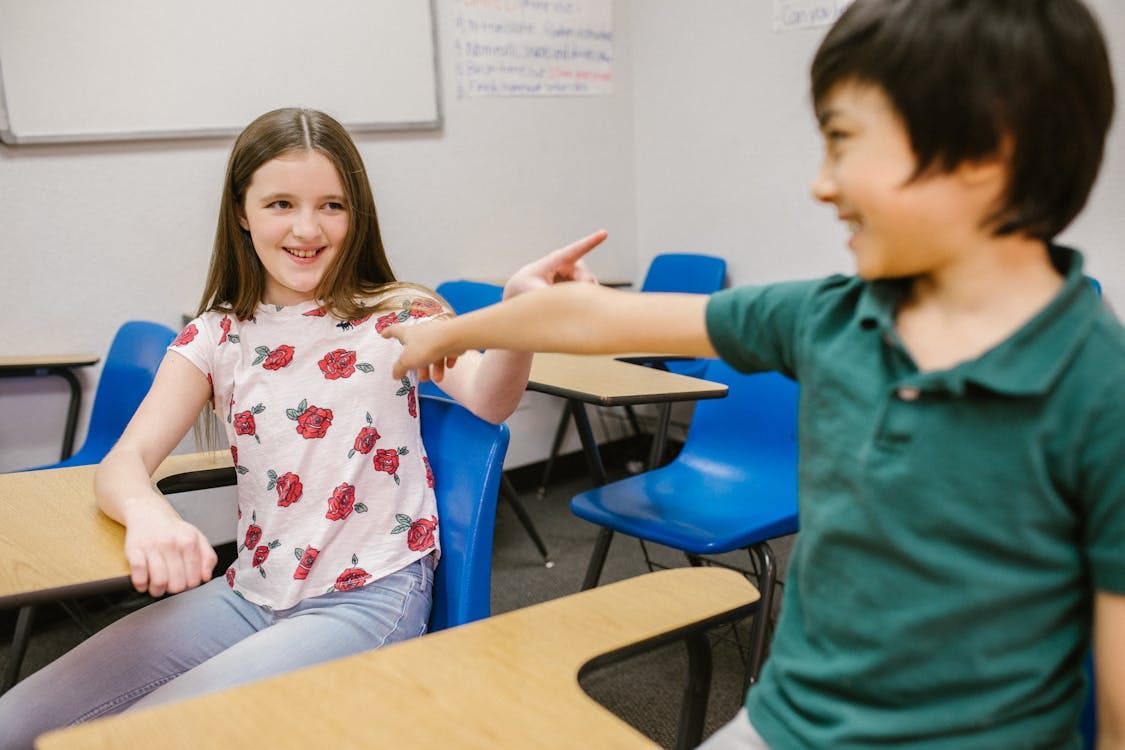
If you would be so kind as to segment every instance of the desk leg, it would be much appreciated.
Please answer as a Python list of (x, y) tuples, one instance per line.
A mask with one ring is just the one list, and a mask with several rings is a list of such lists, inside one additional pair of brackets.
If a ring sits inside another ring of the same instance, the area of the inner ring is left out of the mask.
[(14, 633), (9, 651), (9, 658), (0, 681), (0, 696), (4, 693), (18, 681), (20, 669), (25, 655), (35, 614), (35, 606), (29, 605), (20, 608), (18, 614)]
[(567, 400), (572, 413), (595, 488), (605, 485), (608, 481), (598, 446), (594, 437), (588, 415), (584, 405), (581, 401), (573, 400)]
[(678, 735), (676, 745), (677, 750), (689, 750), (698, 746), (702, 740), (712, 675), (712, 663), (711, 648), (705, 632), (693, 632), (684, 639), (688, 654), (688, 683), (685, 688), (681, 710)]
[(667, 437), (670, 428), (672, 403), (667, 402), (662, 404), (648, 459), (648, 471), (657, 468), (663, 463)]
[(73, 455), (74, 444), (78, 415), (80, 409), (82, 392), (81, 385), (76, 375), (68, 368), (50, 370), (53, 374), (58, 375), (68, 382), (71, 394), (66, 420), (60, 460), (66, 460)]

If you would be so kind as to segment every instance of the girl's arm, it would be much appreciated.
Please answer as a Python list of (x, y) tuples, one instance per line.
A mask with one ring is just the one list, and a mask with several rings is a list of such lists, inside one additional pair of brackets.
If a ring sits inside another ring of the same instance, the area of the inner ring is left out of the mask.
[(1094, 666), (1097, 704), (1097, 750), (1125, 750), (1125, 641), (1121, 638), (1125, 628), (1125, 595), (1099, 591), (1095, 595), (1093, 637)]
[(393, 370), (396, 378), (415, 368), (421, 378), (441, 381), (457, 371), (452, 367), (465, 352), (477, 349), (502, 349), (524, 352), (565, 352), (583, 354), (608, 354), (630, 352), (670, 354), (697, 357), (717, 356), (706, 331), (705, 312), (708, 295), (622, 292), (592, 284), (562, 284), (536, 291), (450, 320), (414, 327), (391, 326), (382, 335), (398, 339), (405, 346)]
[(185, 435), (211, 396), (211, 388), (204, 374), (180, 354), (172, 352), (165, 355), (151, 388), (120, 439), (98, 466), (95, 476), (95, 490), (100, 510), (126, 527), (125, 552), (134, 588), (155, 596), (192, 588), (209, 579), (217, 558), (205, 536), (193, 525), (184, 521), (152, 484), (150, 476)]
[[(482, 354), (474, 350), (467, 353), (456, 370), (450, 370), (442, 380), (442, 389), (479, 416), (494, 423), (500, 423), (514, 412), (526, 387), (532, 357), (531, 353), (492, 348)], [(508, 299), (564, 281), (597, 282), (593, 274), (585, 267), (582, 258), (607, 237), (606, 231), (599, 231), (565, 247), (558, 249), (518, 270), (505, 285), (503, 297)], [(441, 325), (443, 321), (434, 321), (413, 328), (426, 328)], [(422, 372), (423, 379), (428, 379), (428, 372)]]

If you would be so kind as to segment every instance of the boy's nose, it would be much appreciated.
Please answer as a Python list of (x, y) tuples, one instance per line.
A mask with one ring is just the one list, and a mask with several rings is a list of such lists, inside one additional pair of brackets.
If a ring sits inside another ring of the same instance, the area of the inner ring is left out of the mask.
[(837, 193), (837, 187), (826, 165), (823, 161), (812, 183), (811, 190), (814, 198), (821, 202), (831, 203), (835, 200)]

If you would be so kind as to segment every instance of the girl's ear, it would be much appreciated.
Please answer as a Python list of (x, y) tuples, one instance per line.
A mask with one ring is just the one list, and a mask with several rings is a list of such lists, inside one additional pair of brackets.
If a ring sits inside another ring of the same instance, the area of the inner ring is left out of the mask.
[(243, 207), (240, 205), (235, 208), (236, 215), (239, 223), (242, 228), (247, 231), (250, 231), (249, 223), (248, 221)]

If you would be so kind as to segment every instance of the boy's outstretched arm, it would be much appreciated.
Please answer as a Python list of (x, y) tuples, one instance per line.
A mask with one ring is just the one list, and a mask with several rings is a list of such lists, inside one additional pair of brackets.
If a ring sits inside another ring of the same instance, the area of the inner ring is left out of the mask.
[(1125, 639), (1121, 638), (1125, 630), (1125, 595), (1099, 591), (1095, 594), (1093, 648), (1097, 706), (1097, 750), (1125, 750)]
[(706, 295), (622, 292), (591, 284), (563, 283), (509, 300), (450, 320), (423, 326), (389, 327), (382, 335), (397, 338), (405, 346), (393, 370), (396, 378), (415, 368), (422, 379), (442, 380), (446, 366), (451, 366), (462, 353), (476, 349), (501, 349), (526, 352), (564, 352), (584, 354), (608, 354), (630, 352), (662, 353), (697, 357), (717, 356), (707, 335), (705, 321)]
[[(486, 421), (498, 423), (509, 417), (518, 405), (526, 386), (532, 358), (530, 353), (495, 349), (481, 354), (475, 351), (466, 355), (461, 365), (442, 381), (443, 390)], [(517, 270), (504, 285), (503, 298), (508, 299), (562, 282), (597, 283), (594, 274), (587, 269), (583, 260), (586, 255), (605, 240), (607, 233), (601, 230), (551, 252)], [(440, 324), (440, 320), (417, 326), (424, 329)], [(419, 373), (425, 379), (430, 374), (424, 370)]]

